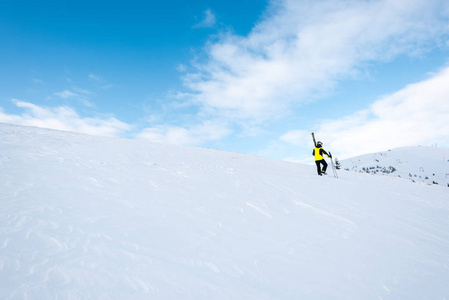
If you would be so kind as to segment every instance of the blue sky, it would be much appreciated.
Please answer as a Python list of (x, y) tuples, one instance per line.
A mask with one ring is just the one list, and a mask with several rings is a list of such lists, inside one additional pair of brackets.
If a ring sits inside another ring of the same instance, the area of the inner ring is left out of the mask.
[(341, 158), (399, 147), (420, 145), (449, 147), (449, 68), (448, 64), (449, 2), (442, 0), (419, 1), (415, 0), (363, 0), (187, 1), (175, 0), (153, 1), (71, 1), (40, 1), (0, 0), (0, 122), (184, 145), (198, 146), (254, 154), (277, 159), (310, 162), (312, 144), (310, 132), (314, 131), (326, 148)]

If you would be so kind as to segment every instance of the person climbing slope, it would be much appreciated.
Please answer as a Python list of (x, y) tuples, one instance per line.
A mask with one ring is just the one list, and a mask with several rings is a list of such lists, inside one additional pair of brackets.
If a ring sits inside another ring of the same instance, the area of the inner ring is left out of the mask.
[[(328, 165), (324, 158), (324, 154), (325, 155), (331, 158), (333, 157), (327, 153), (322, 147), (322, 145), (323, 145), (321, 141), (318, 141), (313, 151), (313, 154), (315, 158), (315, 162), (317, 167), (317, 171), (318, 175), (322, 176), (322, 174), (326, 174), (326, 172)], [(323, 168), (321, 170), (321, 166), (322, 164)]]

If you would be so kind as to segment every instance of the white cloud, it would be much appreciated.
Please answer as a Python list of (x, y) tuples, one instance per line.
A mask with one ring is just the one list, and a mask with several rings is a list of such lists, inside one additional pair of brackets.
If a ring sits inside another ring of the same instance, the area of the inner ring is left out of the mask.
[(61, 92), (57, 92), (53, 94), (55, 95), (62, 99), (71, 100), (75, 100), (80, 103), (88, 107), (94, 107), (95, 105), (89, 100), (89, 96), (93, 94), (91, 91), (76, 87), (72, 87), (72, 91), (67, 89)]
[(216, 23), (216, 17), (209, 8), (207, 10), (203, 12), (203, 17), (202, 21), (194, 26), (194, 28), (206, 28), (213, 27)]
[(372, 152), (383, 151), (401, 146), (434, 145), (449, 147), (449, 66), (425, 81), (409, 85), (396, 93), (386, 96), (372, 104), (367, 110), (359, 111), (342, 119), (325, 121), (321, 126), (318, 134), (327, 144), (329, 148), (339, 152), (342, 158)]
[(59, 97), (64, 99), (69, 98), (75, 97), (79, 96), (79, 95), (73, 92), (68, 90), (63, 90), (65, 91), (55, 93), (55, 95)]
[(100, 81), (102, 80), (100, 76), (99, 78), (99, 76), (92, 73), (91, 73), (88, 75), (89, 79), (90, 79), (94, 81)]
[(193, 137), (191, 133), (186, 129), (181, 127), (176, 127), (172, 126), (168, 127), (162, 126), (156, 127), (143, 129), (142, 132), (137, 135), (137, 138), (142, 139), (148, 140), (152, 142), (166, 143), (170, 144), (181, 145), (193, 145), (197, 141)]
[(136, 138), (150, 140), (148, 141), (180, 145), (188, 145), (192, 146), (199, 145), (207, 141), (218, 140), (228, 135), (230, 131), (226, 125), (218, 122), (208, 121), (203, 122), (203, 123), (186, 128), (177, 126), (158, 126), (142, 130), (137, 136)]
[(96, 74), (90, 73), (88, 76), (89, 80), (97, 86), (97, 88), (101, 89), (102, 90), (108, 90), (115, 87), (115, 85), (111, 83), (108, 82), (105, 78), (101, 76)]
[(183, 64), (179, 64), (176, 69), (178, 72), (186, 72), (187, 70), (187, 66)]
[(281, 136), (280, 139), (281, 141), (297, 146), (303, 145), (305, 140), (310, 139), (310, 132), (309, 132), (305, 130), (291, 130)]
[(44, 80), (43, 80), (39, 78), (33, 77), (31, 80), (32, 82), (36, 84), (40, 84), (44, 83)]
[(34, 126), (59, 130), (76, 132), (104, 136), (116, 136), (131, 129), (131, 126), (112, 117), (104, 118), (82, 118), (71, 108), (63, 106), (53, 108), (43, 107), (19, 100), (13, 99), (13, 102), (16, 106), (25, 110), (24, 114), (16, 115), (6, 114), (0, 109), (0, 122), (28, 126)]
[(187, 73), (184, 78), (185, 85), (192, 91), (191, 96), (193, 102), (202, 106), (204, 110), (229, 118), (249, 119), (259, 121), (281, 116), (295, 104), (307, 101), (316, 96), (332, 89), (341, 80), (347, 78), (356, 78), (367, 62), (388, 61), (401, 54), (414, 55), (421, 53), (438, 44), (442, 36), (447, 33), (448, 9), (449, 5), (444, 0), (391, 0), (371, 1), (349, 0), (345, 1), (337, 0), (314, 1), (310, 0), (284, 0), (273, 2), (265, 19), (258, 24), (246, 38), (229, 33), (224, 33), (217, 42), (210, 42), (205, 50), (206, 60), (193, 62), (196, 72)]

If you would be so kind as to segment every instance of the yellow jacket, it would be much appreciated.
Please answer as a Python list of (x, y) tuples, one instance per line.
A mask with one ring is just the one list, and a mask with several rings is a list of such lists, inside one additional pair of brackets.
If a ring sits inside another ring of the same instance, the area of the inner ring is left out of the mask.
[(325, 154), (325, 155), (329, 157), (328, 153), (321, 147), (315, 147), (314, 151), (313, 149), (313, 154), (315, 158), (315, 161), (319, 161), (324, 159), (323, 155)]

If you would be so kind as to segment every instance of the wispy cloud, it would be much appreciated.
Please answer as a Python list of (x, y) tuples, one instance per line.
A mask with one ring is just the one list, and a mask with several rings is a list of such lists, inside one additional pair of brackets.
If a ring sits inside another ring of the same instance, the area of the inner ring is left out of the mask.
[(206, 28), (213, 27), (216, 23), (216, 17), (214, 13), (209, 9), (207, 9), (207, 10), (203, 12), (203, 17), (200, 23), (194, 25), (194, 28)]
[(24, 113), (17, 115), (7, 114), (0, 109), (0, 122), (8, 123), (27, 126), (34, 126), (59, 130), (69, 131), (104, 136), (118, 136), (123, 133), (130, 130), (131, 126), (112, 117), (86, 118), (81, 117), (72, 108), (65, 106), (61, 106), (52, 108), (39, 106), (34, 104), (14, 99), (11, 101), (18, 107), (24, 110)]
[(88, 76), (89, 79), (95, 81), (100, 81), (103, 79), (97, 75), (96, 75), (92, 73), (91, 72)]
[(37, 84), (43, 84), (44, 82), (45, 81), (39, 78), (34, 77), (31, 79), (32, 83)]
[(92, 94), (93, 94), (91, 91), (77, 87), (72, 87), (71, 90), (66, 89), (61, 92), (57, 92), (53, 94), (61, 99), (68, 100), (74, 100), (88, 107), (93, 107), (95, 106), (89, 99)]
[(447, 32), (448, 10), (447, 2), (441, 0), (419, 1), (397, 0), (367, 1), (351, 0), (297, 1), (286, 0), (274, 2), (265, 19), (258, 24), (246, 38), (230, 33), (223, 33), (217, 42), (211, 41), (205, 49), (205, 59), (196, 61), (192, 64), (196, 71), (187, 73), (184, 78), (184, 83), (191, 92), (191, 100), (195, 103), (201, 105), (204, 110), (223, 117), (261, 122), (286, 113), (293, 105), (304, 102), (324, 94), (334, 88), (340, 80), (351, 78), (356, 79), (368, 62), (388, 61), (401, 54), (414, 55), (425, 52), (436, 45)]
[(61, 92), (56, 92), (55, 95), (61, 98), (65, 99), (74, 97), (78, 97), (79, 96), (78, 94), (68, 90), (65, 90)]
[(153, 142), (159, 142), (180, 145), (199, 145), (207, 141), (212, 141), (221, 139), (229, 134), (228, 126), (218, 121), (203, 121), (202, 123), (183, 127), (177, 126), (163, 125), (145, 128), (135, 132), (136, 128), (113, 117), (105, 117), (101, 116), (92, 118), (81, 117), (74, 109), (68, 106), (46, 107), (23, 101), (12, 99), (11, 101), (19, 108), (23, 109), (23, 113), (19, 114), (11, 114), (5, 113), (0, 106), (0, 122), (26, 126), (34, 126), (58, 130), (69, 131), (102, 136), (122, 136), (126, 134), (132, 135), (139, 139), (144, 139)]
[(102, 90), (106, 90), (110, 89), (114, 87), (114, 84), (109, 83), (105, 78), (97, 74), (89, 73), (88, 78), (91, 82), (95, 83), (96, 86), (98, 86), (98, 88)]

